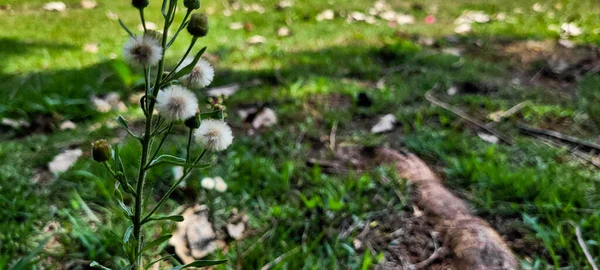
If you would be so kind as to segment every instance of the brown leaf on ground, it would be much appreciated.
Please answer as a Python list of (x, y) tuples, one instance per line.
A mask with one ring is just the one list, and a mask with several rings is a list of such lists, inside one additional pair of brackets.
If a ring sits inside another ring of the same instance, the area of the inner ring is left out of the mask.
[(48, 168), (53, 174), (57, 175), (61, 173), (66, 172), (78, 159), (83, 153), (82, 149), (74, 149), (70, 150), (67, 150), (61, 153), (54, 157), (52, 161), (48, 163)]
[(96, 1), (92, 0), (82, 0), (81, 3), (82, 8), (85, 9), (92, 9), (96, 7), (97, 5)]
[(55, 11), (62, 12), (66, 11), (67, 7), (65, 3), (58, 1), (56, 2), (50, 2), (46, 3), (43, 7), (44, 10), (51, 11)]
[(204, 205), (199, 205), (197, 204), (184, 210), (182, 215), (185, 219), (177, 224), (177, 228), (173, 235), (169, 240), (169, 244), (174, 246), (176, 255), (186, 264), (190, 263), (197, 259), (201, 259), (219, 248), (222, 248), (225, 244), (224, 242), (216, 239), (216, 235), (210, 222), (208, 213), (209, 209)]

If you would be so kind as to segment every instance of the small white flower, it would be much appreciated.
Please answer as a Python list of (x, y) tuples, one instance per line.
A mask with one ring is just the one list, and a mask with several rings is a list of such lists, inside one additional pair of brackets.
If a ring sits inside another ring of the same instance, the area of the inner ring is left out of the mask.
[[(204, 59), (201, 58), (194, 67), (189, 74), (182, 76), (180, 79), (181, 82), (188, 87), (193, 89), (198, 88), (202, 88), (207, 86), (213, 81), (214, 75), (214, 70), (210, 63)], [(184, 67), (192, 63), (193, 58), (186, 58), (178, 68), (178, 71)]]
[(160, 91), (157, 96), (157, 109), (160, 115), (171, 121), (181, 120), (185, 120), (195, 115), (198, 109), (197, 97), (192, 92), (181, 86), (176, 85), (172, 85)]
[(223, 191), (224, 193), (227, 189), (227, 185), (223, 179), (224, 178), (219, 177), (215, 177), (214, 179), (215, 185), (215, 190), (222, 193)]
[(157, 64), (160, 60), (162, 56), (163, 49), (156, 39), (148, 36), (135, 36), (128, 39), (124, 46), (123, 54), (125, 61), (134, 66), (139, 67), (144, 67), (153, 66)]
[(222, 120), (207, 119), (202, 121), (200, 127), (195, 131), (195, 135), (196, 141), (200, 143), (205, 147), (210, 150), (216, 151), (220, 151), (224, 150), (231, 144), (233, 140), (233, 136), (231, 128)]
[(211, 190), (215, 188), (216, 184), (215, 180), (211, 178), (207, 177), (201, 180), (201, 185), (204, 189)]

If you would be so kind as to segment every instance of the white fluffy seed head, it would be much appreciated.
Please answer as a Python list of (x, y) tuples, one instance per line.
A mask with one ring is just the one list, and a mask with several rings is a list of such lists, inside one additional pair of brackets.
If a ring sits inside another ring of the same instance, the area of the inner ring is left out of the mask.
[[(180, 79), (181, 82), (188, 87), (193, 89), (202, 88), (208, 86), (213, 81), (214, 75), (214, 70), (210, 63), (204, 59), (201, 58), (194, 67), (189, 74), (184, 75)], [(193, 58), (186, 58), (182, 64), (178, 69), (179, 70), (193, 62)]]
[(181, 86), (177, 85), (172, 85), (159, 91), (157, 98), (156, 108), (161, 116), (171, 121), (185, 120), (195, 115), (198, 109), (198, 104), (197, 97), (192, 92)]
[(233, 140), (233, 136), (231, 128), (222, 120), (207, 119), (202, 121), (200, 126), (195, 132), (195, 137), (196, 141), (203, 145), (206, 149), (214, 151), (222, 151), (229, 147)]
[(212, 178), (206, 177), (201, 180), (201, 185), (204, 189), (211, 190), (215, 188), (216, 184), (215, 180)]
[(125, 61), (133, 66), (138, 67), (147, 67), (156, 65), (160, 60), (162, 56), (163, 49), (156, 39), (149, 36), (135, 36), (129, 38), (129, 40), (125, 43), (123, 51), (123, 56)]
[(227, 189), (227, 185), (223, 178), (218, 176), (214, 178), (215, 186), (216, 187), (214, 187), (216, 191), (221, 192), (221, 193), (226, 191)]

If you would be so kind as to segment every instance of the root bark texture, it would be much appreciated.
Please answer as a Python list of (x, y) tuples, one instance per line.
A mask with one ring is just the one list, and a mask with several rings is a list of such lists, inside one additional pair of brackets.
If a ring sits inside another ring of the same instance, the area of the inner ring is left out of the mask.
[(386, 148), (380, 148), (375, 151), (375, 160), (379, 163), (390, 163), (395, 165), (400, 176), (415, 184), (415, 202), (419, 208), (423, 209), (429, 221), (433, 223), (437, 231), (441, 233), (444, 246), (450, 249), (453, 255), (453, 265), (458, 269), (518, 269), (519, 265), (515, 257), (500, 235), (484, 220), (472, 215), (466, 204), (451, 192), (445, 188), (440, 179), (422, 160), (413, 154)]

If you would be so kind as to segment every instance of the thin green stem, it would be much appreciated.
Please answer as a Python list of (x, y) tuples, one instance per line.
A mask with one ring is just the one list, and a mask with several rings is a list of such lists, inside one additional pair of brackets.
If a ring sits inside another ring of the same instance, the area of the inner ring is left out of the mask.
[(161, 198), (159, 201), (152, 209), (144, 218), (141, 223), (143, 223), (147, 222), (158, 209), (169, 197), (185, 178), (191, 173), (194, 168), (192, 167), (195, 165), (200, 161), (207, 151), (208, 150), (204, 149), (201, 154), (197, 157), (193, 164), (188, 168), (184, 170), (184, 174), (180, 177)]
[(188, 9), (180, 26), (168, 43), (167, 46), (168, 49), (176, 39), (178, 35), (182, 30), (185, 27), (186, 23), (187, 20), (192, 11), (193, 10)]
[(166, 78), (169, 79), (176, 71), (179, 67), (185, 60), (193, 48), (198, 38), (197, 37), (193, 37), (191, 42), (188, 48), (181, 59), (180, 60), (177, 64), (169, 73)]
[[(146, 176), (146, 166), (150, 148), (152, 141), (152, 124), (153, 112), (156, 100), (147, 96), (146, 101), (148, 104), (146, 119), (145, 131), (141, 141), (142, 145), (142, 151), (139, 169), (135, 198), (135, 210), (133, 223), (134, 229), (133, 233), (137, 243), (137, 247), (135, 253), (136, 260), (132, 269), (137, 270), (141, 266), (143, 242), (141, 236), (141, 228), (143, 224), (142, 219), (143, 200), (144, 198), (143, 193)], [(156, 82), (152, 91), (152, 97), (156, 96), (158, 93), (164, 67), (164, 49), (166, 46), (168, 31), (170, 24), (167, 19), (164, 26), (162, 42), (163, 54), (160, 61), (159, 60)], [(172, 0), (167, 18), (170, 18), (173, 14), (176, 0)], [(146, 85), (147, 90), (149, 93), (149, 85)]]
[(143, 8), (139, 8), (138, 11), (139, 9), (140, 16), (142, 23), (143, 28), (144, 30), (144, 34), (147, 31), (145, 19), (144, 14)]
[(149, 104), (148, 100), (150, 100), (148, 98), (150, 90), (150, 67), (146, 67), (148, 68), (144, 68), (144, 72), (145, 90), (146, 100), (144, 104), (145, 105), (144, 112), (146, 116), (151, 113), (153, 113), (148, 111), (148, 104)]
[(193, 128), (189, 128), (188, 142), (187, 146), (186, 163), (188, 163), (190, 162), (191, 150), (193, 134)]
[(148, 160), (148, 164), (146, 164), (145, 168), (148, 169), (148, 167), (154, 159), (155, 159), (167, 138), (171, 131), (174, 124), (171, 122), (166, 133), (164, 133), (158, 146), (151, 158)]
[(104, 162), (103, 163), (107, 169), (114, 178), (118, 180), (117, 175), (107, 162), (106, 161)]

